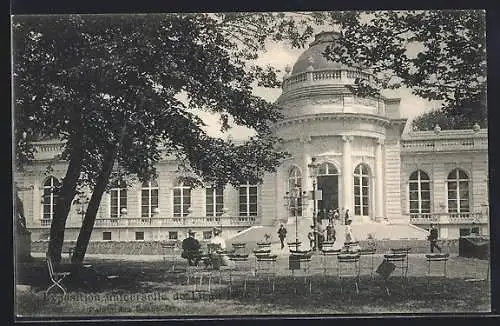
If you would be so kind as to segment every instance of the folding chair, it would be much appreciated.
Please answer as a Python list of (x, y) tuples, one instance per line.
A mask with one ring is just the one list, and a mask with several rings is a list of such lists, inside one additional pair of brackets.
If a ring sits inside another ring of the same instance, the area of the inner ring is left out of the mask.
[[(211, 293), (212, 279), (212, 271), (211, 271), (199, 266), (188, 266), (186, 271), (187, 281), (186, 285), (189, 286), (191, 285), (190, 280), (194, 279), (193, 287), (193, 292), (206, 292), (209, 294)], [(203, 280), (208, 278), (208, 283), (206, 283), (206, 290), (203, 289), (203, 284), (204, 286)]]
[(52, 288), (57, 287), (62, 290), (63, 294), (63, 298), (66, 294), (66, 290), (62, 284), (62, 282), (67, 276), (71, 275), (71, 272), (59, 272), (55, 271), (52, 261), (49, 255), (46, 255), (46, 260), (49, 273), (49, 277), (52, 282), (52, 285), (48, 287), (45, 293), (48, 294)]
[(377, 274), (379, 274), (384, 282), (384, 289), (388, 296), (390, 295), (390, 289), (389, 291), (388, 281), (391, 274), (392, 274), (396, 267), (393, 263), (388, 261), (387, 259), (383, 259), (381, 263), (378, 267), (376, 271)]
[(246, 243), (233, 243), (232, 246), (234, 250), (234, 254), (245, 255), (246, 253)]
[(275, 290), (275, 279), (276, 275), (275, 266), (277, 259), (277, 255), (264, 254), (266, 255), (256, 255), (256, 261), (255, 276), (257, 283), (257, 294), (260, 294), (260, 286), (259, 281), (261, 277), (267, 278), (267, 282), (271, 287), (273, 294)]
[[(247, 281), (249, 274), (250, 270), (249, 261), (249, 254), (238, 254), (234, 253), (229, 255), (229, 259), (233, 262), (234, 266), (228, 266), (227, 269), (229, 279), (228, 286), (229, 295), (231, 295), (233, 290), (233, 285), (235, 280), (242, 279), (243, 283), (243, 295), (246, 295), (247, 285)], [(225, 271), (222, 268), (221, 271)], [(223, 275), (221, 272), (221, 276)]]
[[(312, 253), (311, 251), (304, 251), (290, 250), (291, 253), (289, 257), (289, 269), (291, 270), (294, 281), (296, 280), (295, 270), (302, 270), (304, 273), (304, 284), (307, 285), (308, 283), (309, 294), (313, 293), (312, 292), (312, 280), (310, 276)], [(294, 289), (296, 295), (297, 291), (297, 284), (298, 283), (294, 282), (295, 286)]]
[(443, 292), (446, 292), (447, 274), (447, 262), (449, 258), (448, 252), (443, 254), (427, 254), (426, 257), (428, 264), (428, 271), (425, 276), (427, 280), (427, 291), (430, 292), (430, 282), (432, 278), (441, 279), (443, 284)]
[(175, 269), (176, 264), (177, 260), (177, 254), (174, 250), (178, 247), (177, 246), (176, 242), (172, 241), (168, 242), (163, 242), (160, 244), (162, 251), (163, 257), (163, 261), (171, 260), (172, 262), (172, 271), (176, 270)]
[(355, 254), (340, 254), (337, 256), (338, 262), (338, 273), (337, 273), (340, 285), (340, 290), (342, 294), (343, 290), (343, 280), (347, 278), (353, 278), (356, 291), (356, 294), (359, 294), (359, 287), (360, 263), (359, 265), (360, 259), (360, 253)]
[[(401, 272), (401, 285), (403, 289), (407, 289), (407, 274), (408, 268), (407, 253), (396, 253), (394, 254), (385, 254), (384, 259), (385, 261), (394, 265), (394, 269), (399, 269)], [(390, 291), (388, 286), (390, 275), (385, 278), (385, 286), (387, 294), (390, 295)]]
[[(365, 257), (369, 258), (369, 265), (363, 269), (366, 269), (370, 271), (370, 276), (373, 281), (374, 275), (373, 277), (374, 267), (374, 255), (376, 251), (376, 249), (372, 248), (362, 248), (359, 253), (361, 257)], [(362, 265), (361, 263), (360, 261), (360, 265)]]
[(405, 278), (407, 278), (407, 274), (409, 267), (409, 254), (412, 249), (413, 248), (407, 247), (402, 247), (400, 248), (391, 248), (392, 255), (393, 254), (405, 254), (406, 256), (405, 274)]
[[(323, 247), (322, 254), (322, 259), (321, 263), (323, 271), (324, 277), (326, 278), (329, 269), (333, 270), (334, 272), (337, 268), (337, 256), (341, 253), (341, 249), (339, 249), (327, 248)], [(330, 264), (327, 263), (330, 262)]]

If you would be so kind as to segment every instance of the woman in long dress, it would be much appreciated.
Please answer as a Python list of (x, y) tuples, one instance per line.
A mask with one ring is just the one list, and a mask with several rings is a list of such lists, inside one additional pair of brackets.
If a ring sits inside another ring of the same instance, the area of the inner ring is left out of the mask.
[(350, 245), (347, 245), (347, 249), (350, 251), (355, 251), (359, 250), (359, 245), (353, 246), (352, 243), (355, 242), (356, 242), (356, 240), (353, 234), (351, 223), (352, 225), (352, 220), (348, 220), (346, 221), (345, 236), (345, 243)]
[(225, 240), (221, 237), (221, 233), (222, 231), (218, 229), (216, 229), (212, 232), (214, 232), (214, 236), (211, 240), (210, 243), (219, 245), (220, 248), (222, 252), (219, 253), (219, 257), (221, 262), (221, 265), (226, 266), (231, 266), (235, 263), (234, 262), (230, 260), (228, 255), (224, 252), (226, 249), (226, 245)]

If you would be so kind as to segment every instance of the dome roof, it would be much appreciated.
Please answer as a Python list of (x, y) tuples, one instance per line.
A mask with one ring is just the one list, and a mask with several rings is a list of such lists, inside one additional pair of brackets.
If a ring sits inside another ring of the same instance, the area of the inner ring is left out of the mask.
[(338, 32), (322, 32), (316, 35), (315, 40), (311, 43), (309, 48), (304, 52), (300, 56), (294, 65), (291, 72), (292, 75), (310, 70), (310, 65), (315, 70), (333, 69), (350, 68), (347, 66), (327, 59), (323, 54), (327, 46), (331, 44), (342, 35)]

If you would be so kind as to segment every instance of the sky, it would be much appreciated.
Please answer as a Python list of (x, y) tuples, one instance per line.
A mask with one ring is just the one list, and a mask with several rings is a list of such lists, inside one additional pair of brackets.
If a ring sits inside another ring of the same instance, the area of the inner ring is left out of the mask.
[[(286, 44), (273, 43), (268, 45), (266, 51), (254, 62), (261, 65), (270, 65), (283, 71), (288, 64), (291, 68), (298, 58), (307, 48), (297, 49), (286, 46)], [(384, 95), (391, 97), (397, 97), (401, 98), (400, 108), (402, 117), (410, 119), (432, 109), (435, 105), (428, 101), (414, 95), (406, 88), (402, 88), (397, 90), (384, 91)], [(235, 126), (225, 134), (220, 133), (220, 125), (218, 122), (218, 117), (207, 112), (196, 112), (208, 126), (204, 129), (211, 136), (224, 138), (228, 136), (234, 139), (244, 139), (252, 135), (252, 131), (245, 127), (239, 126)], [(257, 87), (254, 90), (254, 94), (260, 96), (268, 101), (273, 102), (280, 96), (282, 89), (273, 89)]]

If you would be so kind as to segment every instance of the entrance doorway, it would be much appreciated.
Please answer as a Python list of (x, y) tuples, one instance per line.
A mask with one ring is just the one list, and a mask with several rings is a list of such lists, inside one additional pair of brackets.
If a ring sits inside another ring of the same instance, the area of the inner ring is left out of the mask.
[(318, 201), (318, 218), (324, 219), (328, 218), (328, 213), (330, 210), (334, 210), (339, 207), (339, 178), (338, 171), (334, 165), (330, 163), (323, 163), (320, 167), (318, 172), (317, 181), (317, 188), (322, 190), (322, 199)]

